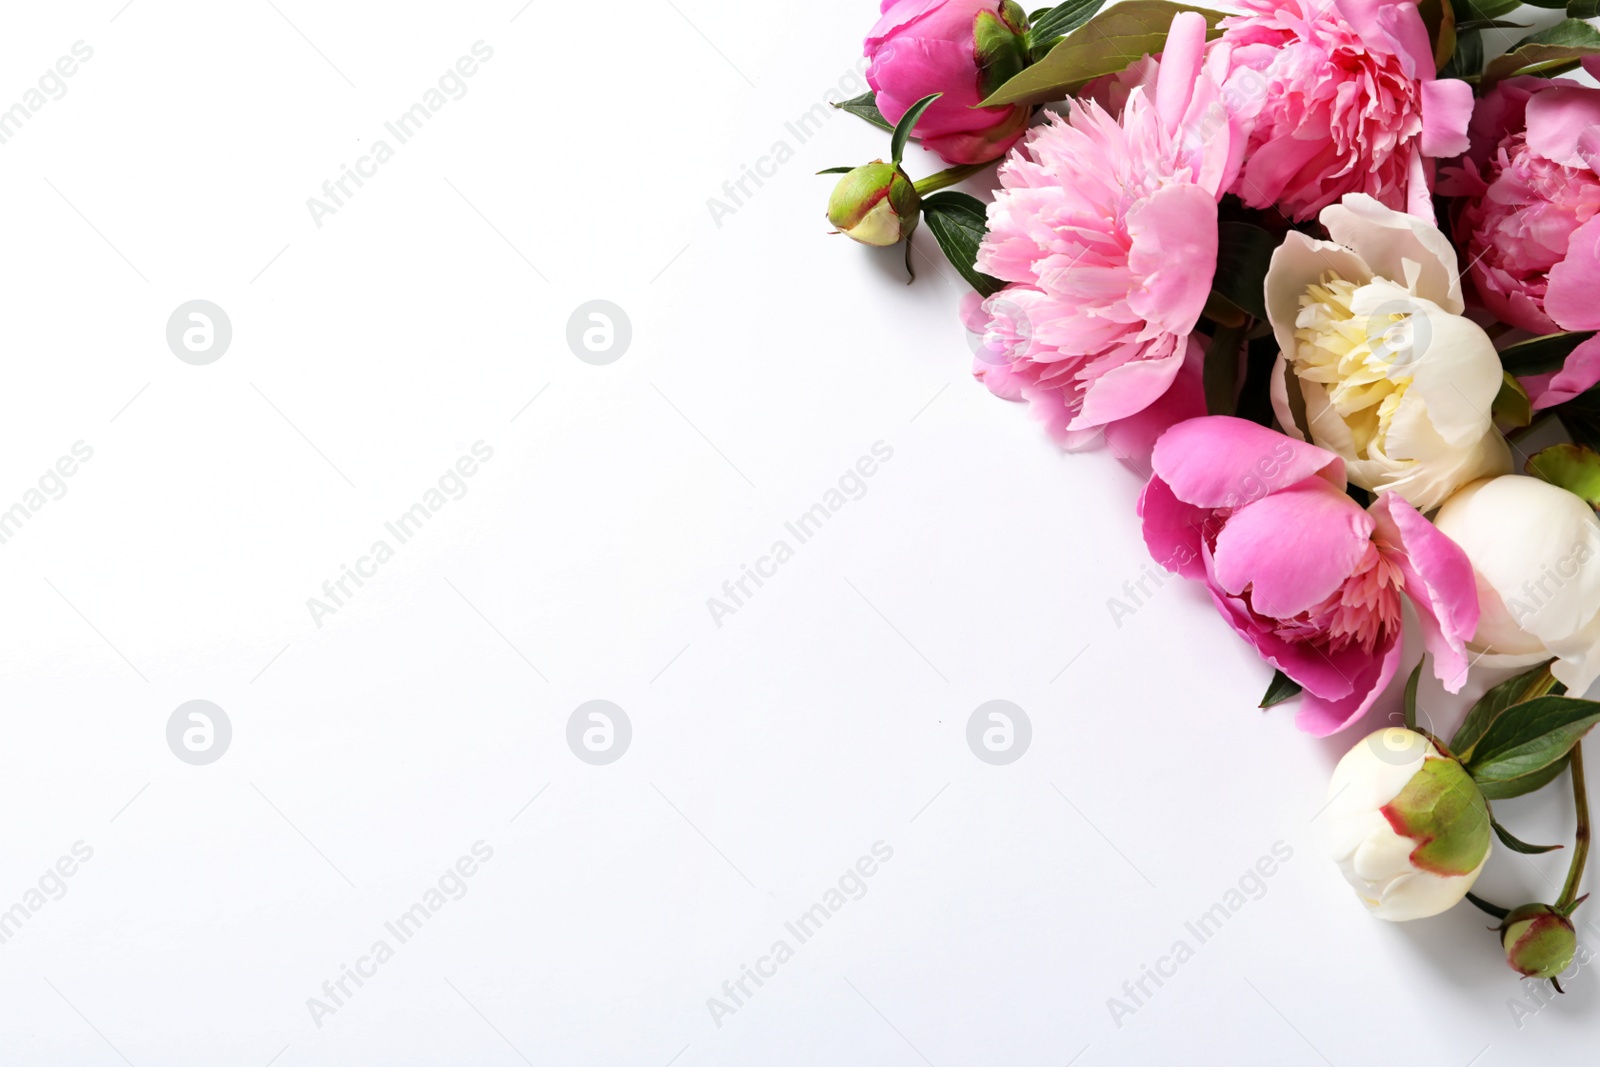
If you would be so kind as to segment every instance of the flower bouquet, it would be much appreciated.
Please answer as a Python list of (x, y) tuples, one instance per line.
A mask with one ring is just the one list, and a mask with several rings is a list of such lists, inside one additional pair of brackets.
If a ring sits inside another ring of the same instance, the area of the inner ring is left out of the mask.
[[(839, 105), (887, 131), (887, 160), (843, 168), (827, 209), (835, 229), (869, 246), (907, 246), (922, 221), (971, 291), (959, 309), (975, 350), (974, 376), (999, 398), (1023, 403), (1063, 448), (1106, 447), (1148, 480), (1136, 506), (1154, 562), (1203, 586), (1223, 619), (1277, 671), (1261, 707), (1295, 701), (1298, 727), (1324, 737), (1361, 722), (1404, 665), (1403, 603), (1411, 602), (1421, 641), (1404, 695), (1405, 724), (1365, 737), (1336, 766), (1326, 810), (1335, 861), (1369, 910), (1389, 921), (1431, 917), (1467, 899), (1495, 916), (1508, 963), (1521, 974), (1557, 980), (1578, 951), (1573, 924), (1590, 838), (1581, 739), (1600, 719), (1600, 703), (1581, 698), (1600, 677), (1600, 117), (1600, 92), (1580, 73), (1600, 74), (1594, 0), (1520, 21), (1516, 0), (1238, 0), (1233, 15), (1163, 0), (1072, 0), (1029, 14), (1010, 0), (886, 0), (865, 44), (869, 93)], [(1495, 843), (1521, 853), (1552, 850), (1520, 841), (1496, 817), (1491, 804), (1551, 785), (1567, 769), (1578, 815), (1570, 872), (1555, 901), (1503, 908), (1470, 893)], [(1416, 708), (1424, 668), (1455, 694), (1478, 667), (1525, 669), (1490, 689), (1447, 740)], [(952, 166), (914, 180), (903, 162), (912, 139)], [(990, 202), (947, 187), (989, 174)]]

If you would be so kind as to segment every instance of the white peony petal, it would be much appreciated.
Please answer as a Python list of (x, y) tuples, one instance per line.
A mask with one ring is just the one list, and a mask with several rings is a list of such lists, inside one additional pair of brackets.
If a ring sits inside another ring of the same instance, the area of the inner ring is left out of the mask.
[(1456, 254), (1448, 239), (1428, 220), (1387, 208), (1369, 195), (1348, 193), (1340, 203), (1324, 208), (1319, 217), (1335, 242), (1354, 250), (1376, 275), (1399, 281), (1415, 276), (1414, 294), (1434, 302), (1450, 314), (1461, 314), (1465, 309)]

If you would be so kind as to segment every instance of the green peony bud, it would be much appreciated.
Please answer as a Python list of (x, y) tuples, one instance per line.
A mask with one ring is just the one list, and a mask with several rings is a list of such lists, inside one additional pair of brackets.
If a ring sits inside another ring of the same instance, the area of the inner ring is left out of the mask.
[(974, 55), (978, 65), (980, 97), (988, 97), (1028, 65), (1028, 49), (1025, 35), (1028, 27), (1026, 15), (1013, 0), (1006, 0), (997, 11), (981, 11), (976, 18), (974, 28)]
[(878, 247), (892, 246), (909, 236), (919, 221), (921, 199), (912, 182), (898, 166), (878, 160), (850, 171), (840, 181), (830, 197), (827, 219), (841, 232), (859, 242)]
[(1528, 977), (1554, 979), (1572, 963), (1576, 949), (1575, 927), (1568, 919), (1545, 904), (1528, 904), (1512, 910), (1504, 919), (1501, 928), (1501, 937), (1509, 965), (1517, 972)]

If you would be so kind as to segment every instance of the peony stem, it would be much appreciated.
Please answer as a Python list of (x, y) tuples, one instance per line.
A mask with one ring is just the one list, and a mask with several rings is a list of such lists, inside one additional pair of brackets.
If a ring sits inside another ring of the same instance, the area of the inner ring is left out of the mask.
[(998, 161), (990, 161), (982, 163), (959, 165), (928, 176), (913, 183), (918, 194), (923, 195), (951, 186), (986, 169)]
[(1555, 907), (1565, 913), (1576, 906), (1577, 896), (1587, 862), (1591, 836), (1590, 818), (1583, 764), (1581, 741), (1571, 749), (1570, 768), (1577, 821), (1574, 849), (1567, 877)]

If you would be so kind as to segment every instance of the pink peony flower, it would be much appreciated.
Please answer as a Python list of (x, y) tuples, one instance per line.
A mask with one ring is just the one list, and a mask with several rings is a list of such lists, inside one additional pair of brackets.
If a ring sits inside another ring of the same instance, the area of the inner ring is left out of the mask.
[[(1538, 334), (1600, 329), (1600, 147), (1600, 90), (1565, 81), (1520, 76), (1500, 83), (1478, 105), (1470, 127), (1471, 147), (1461, 167), (1445, 172), (1441, 190), (1463, 198), (1454, 227), (1478, 301), (1501, 321)], [(1566, 401), (1600, 381), (1600, 340), (1598, 336), (1577, 347), (1557, 373), (1523, 379), (1536, 410)]]
[(1402, 594), (1412, 599), (1437, 676), (1452, 693), (1464, 683), (1469, 665), (1464, 646), (1478, 626), (1479, 610), (1473, 570), (1464, 553), (1395, 493), (1383, 493), (1365, 510), (1345, 493), (1344, 463), (1337, 455), (1241, 419), (1211, 415), (1181, 423), (1164, 434), (1154, 447), (1153, 475), (1139, 502), (1145, 541), (1157, 563), (1205, 585), (1225, 619), (1267, 661), (1304, 687), (1296, 725), (1313, 735), (1326, 736), (1355, 722), (1372, 704), (1397, 671), (1402, 645)]
[(1066, 113), (1035, 129), (999, 170), (1001, 187), (988, 211), (989, 230), (977, 254), (977, 268), (1013, 285), (965, 312), (969, 328), (982, 335), (974, 372), (1000, 397), (1027, 400), (1058, 442), (1070, 448), (1085, 444), (1107, 426), (1137, 415), (1168, 393), (1193, 348), (1192, 334), (1211, 289), (1217, 258), (1217, 202), (1237, 171), (1243, 148), (1215, 77), (1204, 69), (1206, 24), (1200, 15), (1189, 11), (1174, 17), (1161, 64), (1148, 66), (1152, 77), (1128, 91), (1120, 117), (1093, 101), (1069, 100)]
[(923, 146), (953, 164), (981, 163), (1000, 157), (1023, 135), (1031, 110), (1028, 106), (977, 108), (979, 103), (1025, 65), (1025, 45), (1020, 35), (1026, 20), (1020, 8), (1009, 0), (883, 0), (880, 19), (865, 40), (865, 55), (870, 61), (866, 76), (883, 117), (895, 124), (916, 101), (936, 92), (945, 94), (918, 119), (916, 134)]
[(1387, 206), (1432, 220), (1430, 189), (1434, 157), (1451, 157), (1463, 151), (1473, 104), (1471, 85), (1457, 79), (1438, 80), (1429, 37), (1415, 3), (1386, 0), (1239, 0), (1251, 13), (1223, 19), (1224, 35), (1214, 48), (1226, 57), (1229, 85), (1241, 85), (1248, 100), (1238, 113), (1251, 124), (1247, 162), (1233, 191), (1249, 206), (1262, 209), (1276, 205), (1294, 221), (1308, 220), (1349, 192), (1365, 192)]

